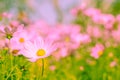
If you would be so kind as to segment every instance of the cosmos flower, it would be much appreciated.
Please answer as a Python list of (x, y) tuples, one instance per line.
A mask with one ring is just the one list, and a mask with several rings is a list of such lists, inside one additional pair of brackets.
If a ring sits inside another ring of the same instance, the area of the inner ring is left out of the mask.
[(31, 32), (29, 32), (25, 29), (23, 28), (19, 28), (19, 30), (14, 33), (12, 38), (10, 40), (10, 47), (13, 54), (21, 54), (19, 52), (24, 48), (24, 44), (27, 40), (28, 41), (32, 40), (33, 36)]
[(118, 29), (117, 30), (113, 30), (112, 32), (112, 36), (115, 42), (120, 42), (120, 25), (118, 25)]
[(44, 58), (50, 56), (50, 55), (54, 50), (55, 52), (55, 44), (53, 44), (53, 43), (49, 41), (49, 42), (40, 37), (36, 38), (35, 38), (33, 42), (29, 41), (25, 42), (24, 47), (24, 49), (22, 51), (22, 55), (26, 57), (32, 62), (34, 62), (41, 58)]
[(96, 44), (95, 47), (92, 48), (91, 52), (91, 56), (96, 59), (97, 59), (103, 54), (104, 46), (101, 44)]
[(55, 40), (54, 41), (57, 45), (57, 52), (52, 55), (57, 59), (60, 59), (60, 57), (65, 57), (69, 55), (70, 55), (71, 51), (75, 50), (79, 47), (80, 43), (80, 39), (78, 39), (82, 36), (78, 36), (80, 33), (80, 26), (76, 25), (58, 25), (56, 29), (50, 33), (53, 33), (48, 36), (51, 40)]

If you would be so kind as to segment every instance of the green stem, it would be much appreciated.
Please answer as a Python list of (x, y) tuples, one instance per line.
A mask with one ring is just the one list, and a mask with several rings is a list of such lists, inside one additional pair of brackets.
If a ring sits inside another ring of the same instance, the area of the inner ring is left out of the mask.
[(11, 71), (8, 75), (6, 79), (7, 80), (9, 79), (7, 78), (9, 78), (11, 74), (14, 70), (16, 67), (17, 66), (14, 66)]
[(42, 74), (41, 74), (43, 77), (44, 73), (44, 59), (42, 59)]

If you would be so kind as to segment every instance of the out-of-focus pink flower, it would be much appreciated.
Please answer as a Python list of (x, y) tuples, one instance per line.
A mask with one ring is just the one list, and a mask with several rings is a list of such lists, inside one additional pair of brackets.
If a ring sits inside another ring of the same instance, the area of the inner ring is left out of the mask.
[(55, 65), (52, 65), (48, 68), (52, 71), (55, 71), (56, 67)]
[(70, 12), (73, 16), (77, 16), (78, 13), (78, 9), (76, 8), (74, 8), (70, 10)]
[(120, 14), (116, 16), (116, 20), (120, 25)]
[[(25, 42), (31, 40), (33, 38), (31, 33), (29, 33), (24, 29), (25, 30), (20, 30), (19, 32), (19, 30), (14, 33), (12, 38), (10, 40), (10, 48), (13, 50), (18, 50), (19, 51), (23, 49), (24, 47), (23, 46)], [(16, 54), (17, 54), (17, 53), (16, 52)]]
[(16, 21), (11, 21), (10, 24), (11, 27), (17, 27), (21, 24), (19, 22), (15, 20)]
[(101, 14), (97, 14), (91, 17), (91, 18), (94, 23), (98, 24), (102, 24), (101, 19)]
[(120, 27), (119, 25), (117, 30), (113, 30), (112, 32), (112, 36), (116, 42), (120, 42)]
[(83, 12), (85, 10), (86, 6), (85, 2), (84, 4), (83, 2), (81, 5), (71, 9), (70, 12), (72, 15), (77, 16), (77, 15), (79, 12)]
[(91, 53), (90, 55), (96, 59), (97, 59), (103, 54), (104, 46), (101, 44), (96, 44), (95, 47), (92, 48)]
[(11, 39), (13, 35), (13, 33), (18, 29), (15, 27), (13, 28), (9, 26), (0, 26), (0, 38), (3, 37), (1, 38), (7, 39)]
[(5, 12), (3, 14), (2, 12), (2, 17), (7, 18), (12, 18), (13, 15), (9, 13)]
[(24, 47), (25, 48), (21, 51), (23, 56), (27, 57), (31, 62), (34, 62), (39, 59), (42, 58), (48, 57), (52, 52), (56, 50), (55, 46), (52, 42), (44, 40), (43, 38), (39, 37), (36, 38), (36, 40), (35, 38), (33, 42), (29, 41), (25, 42)]
[(77, 36), (80, 34), (80, 27), (79, 26), (69, 25), (59, 25), (54, 32), (55, 35), (51, 37), (52, 34), (48, 35), (50, 36), (48, 37), (52, 39), (53, 37), (54, 39), (53, 38), (54, 42), (56, 42), (58, 46), (57, 45), (58, 50), (56, 54), (52, 54), (55, 56), (60, 57), (65, 57), (70, 54), (72, 50), (74, 50), (78, 48), (80, 44), (80, 42), (79, 37), (81, 36)]
[(102, 33), (101, 32), (99, 28), (97, 27), (88, 26), (87, 29), (87, 33), (91, 36), (96, 38), (100, 38)]
[(103, 24), (106, 29), (112, 29), (113, 27), (114, 22), (115, 24), (115, 17), (113, 15), (109, 14), (102, 14), (101, 16), (101, 20)]
[(46, 37), (49, 33), (51, 30), (50, 26), (44, 21), (43, 20), (39, 20), (29, 25), (27, 28), (28, 31), (33, 33), (38, 34), (43, 37)]
[(76, 37), (76, 41), (80, 43), (81, 44), (85, 44), (91, 42), (91, 39), (89, 35), (87, 34), (80, 34), (75, 36), (78, 36)]
[(0, 39), (0, 48), (3, 48), (5, 45), (6, 41), (2, 39)]
[(87, 16), (92, 17), (93, 17), (93, 16), (101, 14), (101, 11), (98, 9), (93, 8), (89, 8), (85, 10), (84, 11), (83, 13)]
[(110, 67), (114, 67), (118, 64), (117, 63), (116, 61), (112, 61), (110, 64)]
[(9, 47), (9, 39), (11, 39), (14, 32), (14, 30), (10, 27), (0, 26), (0, 47)]

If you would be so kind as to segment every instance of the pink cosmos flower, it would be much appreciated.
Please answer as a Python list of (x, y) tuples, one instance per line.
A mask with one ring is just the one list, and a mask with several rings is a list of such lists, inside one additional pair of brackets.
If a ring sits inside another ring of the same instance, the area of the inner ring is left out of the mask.
[(15, 20), (13, 21), (11, 21), (10, 24), (11, 27), (18, 27), (20, 25), (19, 21)]
[(39, 20), (35, 22), (29, 25), (28, 25), (27, 29), (28, 31), (33, 33), (36, 34), (41, 35), (39, 36), (46, 37), (48, 35), (51, 30), (50, 26), (44, 21), (40, 20)]
[(49, 67), (51, 71), (55, 71), (56, 70), (56, 66), (54, 65), (52, 65)]
[(77, 16), (78, 13), (78, 9), (76, 8), (74, 8), (70, 10), (70, 12), (73, 16)]
[(77, 16), (78, 12), (82, 11), (86, 8), (86, 4), (84, 3), (81, 4), (81, 5), (71, 9), (70, 12), (72, 15)]
[(11, 39), (13, 34), (15, 30), (15, 29), (10, 28), (12, 27), (8, 27), (0, 26), (0, 47), (9, 47), (9, 39)]
[(95, 27), (89, 26), (87, 28), (87, 33), (91, 36), (96, 38), (100, 38), (101, 36), (101, 32), (99, 28), (94, 26)]
[(89, 35), (87, 34), (78, 34), (80, 35), (75, 35), (77, 36), (76, 39), (77, 42), (80, 42), (80, 44), (86, 44), (91, 42), (91, 39)]
[(112, 36), (113, 38), (116, 42), (120, 42), (120, 27), (119, 25), (117, 30), (113, 30), (112, 32)]
[(110, 64), (110, 67), (113, 67), (117, 66), (117, 62), (116, 61), (112, 61)]
[(86, 9), (83, 13), (87, 16), (92, 17), (101, 13), (102, 12), (98, 9), (93, 8), (90, 8)]
[(38, 38), (35, 38), (33, 42), (29, 41), (25, 42), (24, 47), (24, 49), (22, 51), (22, 55), (26, 57), (32, 62), (34, 62), (39, 59), (42, 58), (48, 57), (52, 52), (56, 50), (55, 46), (56, 45), (52, 43), (52, 42), (44, 40), (44, 39), (40, 37), (36, 37)]
[(103, 24), (106, 29), (112, 29), (113, 27), (114, 22), (115, 24), (115, 17), (113, 15), (109, 14), (102, 14), (101, 16), (101, 20)]
[[(28, 41), (32, 40), (34, 36), (29, 32), (27, 32), (27, 30), (23, 28), (20, 29), (19, 27), (19, 30), (14, 33), (12, 38), (10, 40), (10, 46), (11, 50), (15, 53), (14, 54), (21, 54), (19, 52), (25, 47), (23, 46), (26, 41)], [(17, 52), (17, 53), (14, 52), (15, 49)]]
[(101, 44), (96, 44), (95, 47), (92, 48), (91, 53), (90, 55), (94, 58), (97, 59), (103, 54), (104, 46)]
[(120, 14), (116, 16), (116, 20), (119, 24), (120, 23)]
[(74, 26), (70, 25), (59, 25), (54, 32), (55, 35), (53, 36), (51, 36), (51, 33), (48, 37), (52, 39), (53, 37), (54, 42), (58, 44), (57, 45), (58, 50), (56, 54), (52, 54), (56, 57), (57, 57), (58, 60), (58, 57), (65, 57), (70, 54), (72, 50), (74, 50), (78, 48), (80, 44), (80, 40), (77, 39), (81, 36), (77, 36), (81, 33), (79, 33), (80, 29), (80, 26), (76, 26), (72, 25)]
[(6, 45), (6, 41), (2, 39), (0, 39), (0, 48), (2, 48), (6, 46), (5, 43)]
[(12, 18), (14, 16), (12, 14), (5, 12), (1, 14), (3, 16), (1, 17), (8, 18)]

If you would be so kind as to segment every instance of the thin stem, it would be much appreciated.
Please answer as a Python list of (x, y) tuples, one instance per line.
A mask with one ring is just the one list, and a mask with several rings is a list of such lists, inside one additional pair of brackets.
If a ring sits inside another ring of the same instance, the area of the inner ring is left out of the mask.
[(7, 78), (9, 78), (11, 74), (14, 70), (16, 67), (17, 66), (13, 67), (11, 71), (8, 75), (6, 79), (7, 80), (9, 79)]
[(42, 74), (41, 74), (43, 77), (44, 73), (44, 59), (42, 59)]

